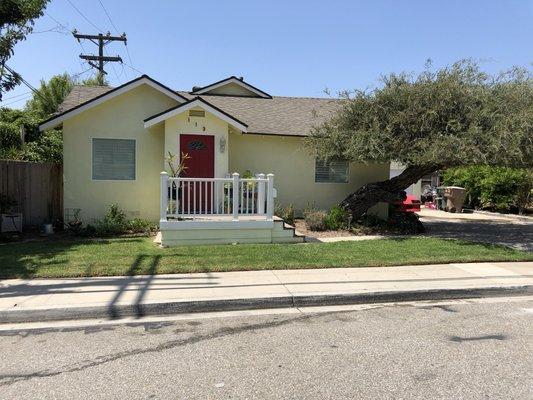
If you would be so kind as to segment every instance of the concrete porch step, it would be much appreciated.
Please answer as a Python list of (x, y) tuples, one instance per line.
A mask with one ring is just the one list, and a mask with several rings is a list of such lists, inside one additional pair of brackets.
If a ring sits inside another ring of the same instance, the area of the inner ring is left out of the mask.
[(287, 224), (278, 216), (269, 221), (263, 216), (250, 216), (234, 221), (228, 215), (221, 218), (209, 218), (183, 221), (173, 220), (165, 221), (160, 223), (160, 242), (163, 247), (186, 245), (205, 244), (227, 244), (250, 243), (305, 243), (305, 237), (296, 233), (295, 228)]

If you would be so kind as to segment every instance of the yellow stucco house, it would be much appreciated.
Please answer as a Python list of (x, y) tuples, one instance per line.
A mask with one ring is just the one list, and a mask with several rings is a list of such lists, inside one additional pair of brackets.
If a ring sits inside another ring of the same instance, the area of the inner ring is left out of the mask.
[[(159, 221), (163, 245), (198, 243), (265, 242), (301, 241), (294, 231), (273, 215), (274, 203), (294, 206), (297, 211), (312, 205), (324, 209), (330, 208), (366, 182), (388, 179), (390, 165), (358, 165), (340, 161), (325, 163), (315, 159), (303, 146), (303, 140), (313, 126), (329, 117), (339, 105), (334, 99), (273, 96), (234, 76), (203, 87), (195, 87), (190, 91), (176, 91), (145, 75), (118, 87), (99, 87), (75, 86), (62, 105), (60, 112), (40, 125), (41, 131), (62, 125), (64, 142), (64, 199), (65, 213), (71, 215), (73, 210), (79, 210), (81, 219), (86, 223), (105, 214), (110, 204), (117, 203), (131, 218), (138, 217)], [(187, 154), (187, 170), (179, 177), (169, 176), (165, 157), (170, 153), (179, 156)], [(386, 207), (376, 207), (375, 213), (385, 214)], [(244, 171), (251, 171), (252, 177), (242, 177)]]

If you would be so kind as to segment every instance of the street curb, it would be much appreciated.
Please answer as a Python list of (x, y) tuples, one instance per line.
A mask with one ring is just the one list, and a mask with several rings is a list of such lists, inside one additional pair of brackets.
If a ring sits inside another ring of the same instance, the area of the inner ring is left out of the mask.
[(441, 289), (375, 292), (351, 294), (312, 295), (304, 295), (258, 298), (230, 299), (166, 302), (135, 305), (95, 306), (81, 307), (38, 309), (0, 311), (0, 323), (15, 323), (87, 319), (117, 319), (127, 317), (139, 317), (189, 313), (284, 308), (294, 308), (303, 307), (401, 302), (431, 300), (444, 300), (489, 297), (533, 295), (533, 285), (514, 286), (455, 289)]

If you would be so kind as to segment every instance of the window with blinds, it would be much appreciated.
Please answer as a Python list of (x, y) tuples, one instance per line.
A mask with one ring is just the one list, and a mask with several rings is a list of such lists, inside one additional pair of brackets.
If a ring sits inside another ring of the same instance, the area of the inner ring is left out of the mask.
[(95, 180), (135, 180), (135, 165), (136, 161), (135, 152), (135, 140), (125, 139), (98, 139), (94, 138), (92, 141), (92, 178)]
[(330, 160), (326, 162), (322, 160), (316, 159), (315, 162), (315, 183), (348, 183), (349, 162), (344, 160)]

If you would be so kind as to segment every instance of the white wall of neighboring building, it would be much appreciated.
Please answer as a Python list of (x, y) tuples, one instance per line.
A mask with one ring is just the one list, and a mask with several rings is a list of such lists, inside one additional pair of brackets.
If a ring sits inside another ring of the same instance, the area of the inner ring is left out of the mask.
[[(419, 200), (421, 197), (421, 182), (420, 180), (406, 189), (405, 188), (406, 194), (416, 196)], [(390, 167), (390, 173), (389, 177), (391, 178), (395, 177), (399, 175), (405, 170), (405, 166), (396, 162), (391, 162)]]

